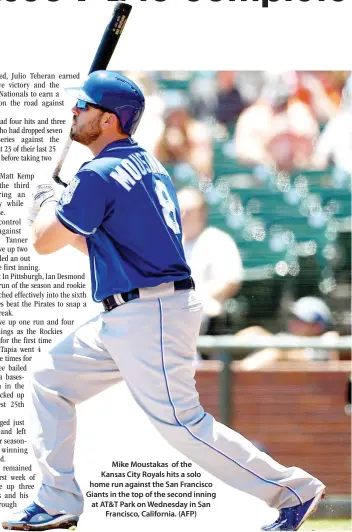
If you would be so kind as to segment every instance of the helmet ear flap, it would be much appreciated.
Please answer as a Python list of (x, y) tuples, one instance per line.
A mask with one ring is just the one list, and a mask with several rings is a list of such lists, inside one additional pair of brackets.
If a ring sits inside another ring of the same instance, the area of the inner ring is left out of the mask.
[(127, 134), (133, 135), (137, 128), (139, 124), (143, 114), (144, 110), (144, 101), (142, 106), (136, 105), (135, 102), (128, 102), (128, 105), (122, 105), (116, 109), (116, 113), (120, 121), (122, 131)]
[(124, 134), (125, 133), (122, 127), (120, 118), (115, 112), (114, 115), (113, 115), (116, 120), (116, 128), (117, 130), (120, 134)]

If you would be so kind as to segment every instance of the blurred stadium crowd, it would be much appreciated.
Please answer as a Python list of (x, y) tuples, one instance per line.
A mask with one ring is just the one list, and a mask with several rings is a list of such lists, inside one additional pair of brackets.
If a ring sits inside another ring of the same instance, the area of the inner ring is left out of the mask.
[[(178, 191), (183, 220), (185, 250), (197, 284), (205, 302), (204, 334), (232, 334), (254, 326), (267, 335), (288, 330), (289, 316), (296, 318), (296, 335), (319, 335), (333, 329), (341, 335), (351, 334), (351, 183), (352, 161), (352, 74), (346, 71), (292, 71), (286, 72), (221, 71), (215, 72), (125, 72), (140, 85), (146, 96), (146, 115), (135, 138), (141, 145), (155, 154), (168, 170)], [(304, 328), (304, 324), (316, 325), (316, 321), (322, 326), (315, 329)], [(306, 298), (299, 308), (292, 305), (302, 298)]]

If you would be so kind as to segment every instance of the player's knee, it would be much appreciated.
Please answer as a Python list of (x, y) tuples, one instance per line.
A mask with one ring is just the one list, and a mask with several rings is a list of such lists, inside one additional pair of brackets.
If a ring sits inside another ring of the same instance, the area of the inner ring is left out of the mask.
[(74, 387), (74, 379), (67, 378), (67, 373), (65, 376), (53, 368), (47, 367), (45, 368), (39, 368), (32, 372), (31, 380), (32, 392), (34, 396), (38, 398), (40, 402), (53, 401), (67, 401), (74, 404), (78, 404), (77, 394)]
[(54, 366), (51, 359), (48, 354), (48, 356), (42, 358), (40, 364), (35, 364), (32, 370), (31, 375), (31, 383), (33, 387), (42, 388), (40, 389), (53, 391), (58, 393), (62, 393), (64, 388), (70, 381), (74, 382), (72, 376), (68, 376), (67, 372), (63, 372), (58, 368)]
[(31, 382), (33, 387), (37, 386), (46, 388), (53, 389), (53, 385), (55, 381), (54, 375), (55, 371), (53, 368), (41, 367), (37, 367), (33, 369), (31, 376)]

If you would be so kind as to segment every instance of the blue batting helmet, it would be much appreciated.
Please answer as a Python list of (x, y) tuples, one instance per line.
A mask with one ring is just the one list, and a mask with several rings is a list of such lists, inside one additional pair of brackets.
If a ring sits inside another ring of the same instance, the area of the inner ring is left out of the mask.
[(81, 87), (75, 88), (69, 88), (65, 91), (79, 100), (99, 106), (117, 115), (120, 121), (121, 127), (124, 133), (129, 135), (133, 135), (139, 124), (143, 114), (145, 106), (145, 100), (141, 91), (137, 85), (129, 79), (115, 71), (107, 71), (104, 70), (91, 73)]

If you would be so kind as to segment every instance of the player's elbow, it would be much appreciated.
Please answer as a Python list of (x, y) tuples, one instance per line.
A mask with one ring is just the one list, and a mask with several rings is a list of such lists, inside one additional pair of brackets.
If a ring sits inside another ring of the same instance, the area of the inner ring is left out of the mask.
[(51, 248), (48, 246), (43, 245), (43, 243), (39, 240), (35, 241), (33, 241), (33, 246), (35, 251), (40, 255), (47, 255), (51, 253), (56, 250), (49, 249)]
[(32, 240), (33, 246), (36, 252), (41, 255), (45, 255), (53, 253), (73, 242), (77, 235), (64, 227), (58, 219), (55, 217), (48, 221), (44, 218), (44, 219), (37, 218), (32, 227)]
[(46, 234), (39, 234), (34, 231), (32, 237), (32, 241), (34, 249), (39, 255), (47, 255), (53, 253), (58, 250), (62, 248), (65, 244), (59, 241), (54, 238), (50, 238), (50, 236)]
[(39, 249), (35, 247), (34, 246), (35, 251), (40, 255), (47, 255), (51, 253), (53, 253), (49, 250)]
[(41, 255), (48, 254), (44, 252), (44, 247), (43, 247), (41, 239), (38, 234), (34, 226), (32, 229), (32, 241), (33, 247), (36, 252), (37, 253)]

